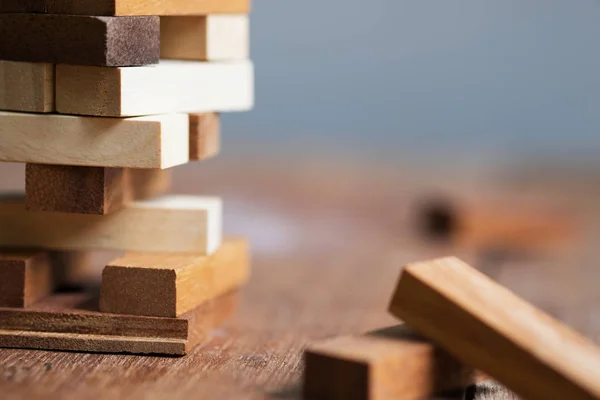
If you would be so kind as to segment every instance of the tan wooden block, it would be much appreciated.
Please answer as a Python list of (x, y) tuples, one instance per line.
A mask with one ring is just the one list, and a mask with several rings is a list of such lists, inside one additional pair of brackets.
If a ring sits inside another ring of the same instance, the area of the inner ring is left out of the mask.
[(34, 114), (7, 112), (0, 112), (0, 161), (26, 163), (83, 166), (144, 168), (156, 168), (163, 169), (187, 163), (189, 159), (189, 118), (187, 114), (170, 114), (121, 119), (107, 118), (95, 118), (49, 114)]
[(4, 251), (0, 252), (0, 307), (27, 307), (39, 300), (49, 295), (53, 289), (52, 267), (48, 253), (41, 251)]
[(463, 388), (475, 382), (479, 376), (473, 369), (462, 364), (453, 357), (403, 324), (359, 335), (340, 337), (309, 345), (305, 353), (304, 394), (307, 398), (323, 399), (366, 400), (403, 399), (407, 400), (428, 398), (435, 393)]
[(199, 161), (216, 156), (220, 151), (220, 145), (221, 127), (219, 114), (215, 113), (197, 113), (189, 115), (190, 131), (190, 152), (189, 157), (190, 161)]
[(61, 212), (105, 215), (121, 209), (133, 201), (153, 197), (166, 192), (170, 188), (171, 176), (170, 170), (148, 169), (134, 169), (68, 166), (33, 164), (26, 164), (26, 190), (25, 205), (27, 210), (35, 211)]
[(13, 195), (4, 194), (0, 199), (0, 242), (0, 246), (15, 247), (28, 247), (64, 250), (109, 250), (139, 252), (175, 252), (201, 254), (210, 254), (217, 250), (221, 243), (222, 217), (222, 207), (220, 198), (191, 196), (164, 196), (149, 200), (134, 201), (120, 211), (106, 215), (99, 215), (35, 212), (26, 210), (23, 194)]
[(221, 15), (214, 15), (191, 17), (161, 17), (161, 59), (170, 59), (209, 61), (241, 60), (249, 58), (250, 36), (248, 16), (243, 14), (231, 15)]
[(471, 267), (454, 257), (406, 265), (390, 304), (390, 312), (437, 343), (441, 347), (465, 363), (481, 370), (527, 399), (600, 399), (600, 350), (592, 342), (533, 306)]
[(0, 110), (8, 110), (26, 112), (46, 113), (54, 111), (54, 83), (55, 69), (54, 64), (5, 61), (0, 61)]
[(177, 317), (202, 304), (243, 285), (249, 278), (249, 250), (246, 241), (242, 239), (230, 239), (224, 241), (221, 247), (211, 256), (171, 254), (128, 254), (108, 264), (102, 275), (100, 310), (107, 313), (169, 317)]

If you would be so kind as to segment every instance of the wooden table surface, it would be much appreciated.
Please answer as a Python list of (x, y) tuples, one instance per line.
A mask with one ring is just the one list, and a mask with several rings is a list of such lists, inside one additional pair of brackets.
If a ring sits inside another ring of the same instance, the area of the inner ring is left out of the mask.
[[(417, 238), (410, 224), (414, 201), (427, 189), (451, 187), (457, 192), (477, 192), (478, 185), (464, 182), (423, 185), (423, 181), (392, 170), (375, 170), (354, 165), (336, 166), (325, 164), (269, 166), (246, 168), (219, 161), (201, 169), (198, 164), (177, 170), (175, 191), (189, 193), (223, 194), (225, 202), (227, 232), (250, 236), (254, 249), (253, 276), (249, 285), (243, 290), (235, 316), (216, 332), (212, 341), (186, 357), (175, 358), (0, 349), (0, 397), (10, 399), (65, 398), (105, 399), (114, 398), (151, 399), (235, 399), (258, 398), (299, 399), (303, 348), (307, 342), (338, 335), (361, 332), (395, 324), (395, 320), (386, 313), (386, 306), (402, 265), (408, 262), (449, 253), (457, 253), (527, 299), (594, 339), (600, 332), (599, 293), (597, 289), (598, 270), (594, 261), (593, 228), (586, 228), (586, 238), (572, 249), (509, 259), (484, 257), (471, 251), (434, 247)], [(7, 165), (0, 168), (4, 188), (22, 188), (22, 166)], [(474, 398), (508, 398), (506, 393), (483, 391)], [(499, 193), (518, 193), (508, 187)]]

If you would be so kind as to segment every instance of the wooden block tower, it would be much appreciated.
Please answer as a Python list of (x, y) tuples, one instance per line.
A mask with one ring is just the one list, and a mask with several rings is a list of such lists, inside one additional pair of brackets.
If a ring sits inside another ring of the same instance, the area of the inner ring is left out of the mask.
[[(253, 66), (249, 59), (249, 0), (1, 0), (0, 11), (0, 161), (26, 163), (25, 194), (0, 194), (0, 346), (60, 350), (182, 355), (209, 338), (211, 333), (233, 309), (236, 291), (249, 277), (249, 249), (244, 239), (222, 237), (222, 206), (220, 198), (168, 195), (171, 168), (214, 156), (219, 152), (220, 112), (251, 110), (253, 103)], [(65, 271), (78, 266), (84, 253), (93, 250), (121, 251), (125, 255), (109, 263), (103, 271), (100, 298), (87, 293), (56, 293)]]

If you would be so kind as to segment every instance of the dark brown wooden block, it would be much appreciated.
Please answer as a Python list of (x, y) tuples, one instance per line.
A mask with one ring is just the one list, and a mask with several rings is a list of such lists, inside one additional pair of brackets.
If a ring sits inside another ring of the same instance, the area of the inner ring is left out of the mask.
[(100, 66), (137, 66), (157, 63), (160, 55), (160, 26), (159, 17), (150, 16), (144, 17), (108, 17), (9, 13), (0, 15), (0, 58), (5, 60)]
[(52, 266), (48, 253), (41, 251), (2, 251), (0, 254), (0, 307), (27, 307), (50, 294), (53, 288)]
[(167, 191), (170, 186), (170, 171), (154, 169), (131, 169), (32, 164), (26, 164), (26, 190), (25, 205), (28, 211), (42, 211), (93, 214), (104, 215), (119, 210), (132, 201), (139, 200), (161, 194)]

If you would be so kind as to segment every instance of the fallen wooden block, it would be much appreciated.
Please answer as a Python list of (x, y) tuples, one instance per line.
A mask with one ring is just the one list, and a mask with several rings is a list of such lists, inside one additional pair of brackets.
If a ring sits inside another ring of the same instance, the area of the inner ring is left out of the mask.
[(110, 17), (9, 13), (0, 15), (0, 59), (4, 60), (64, 64), (108, 66), (138, 66), (158, 63), (160, 55), (160, 26), (159, 17), (151, 16), (114, 18)]
[(45, 113), (54, 111), (54, 73), (55, 69), (53, 64), (43, 63), (16, 62), (8, 61), (0, 61), (0, 110), (11, 110), (15, 111)]
[(220, 143), (221, 127), (219, 114), (215, 113), (195, 113), (189, 115), (190, 132), (189, 161), (200, 161), (218, 155), (220, 148)]
[(188, 196), (165, 196), (150, 200), (136, 201), (119, 211), (108, 215), (97, 215), (35, 212), (26, 210), (23, 195), (4, 195), (0, 199), (0, 224), (3, 228), (0, 232), (0, 246), (74, 250), (109, 250), (139, 252), (176, 252), (202, 254), (212, 254), (221, 244), (222, 207), (220, 198)]
[(61, 65), (56, 66), (56, 108), (59, 113), (85, 115), (119, 117), (181, 112), (245, 111), (253, 106), (253, 64), (249, 61), (215, 62), (207, 62), (172, 60), (162, 60), (159, 65), (131, 68), (108, 68)]
[(0, 308), (0, 347), (95, 352), (174, 355), (179, 356), (187, 354), (196, 346), (210, 340), (212, 330), (220, 326), (234, 311), (237, 299), (237, 293), (229, 293), (215, 300), (193, 310), (179, 318), (169, 318), (129, 316), (101, 313), (97, 311), (97, 300), (87, 293), (54, 295), (36, 304), (28, 310)]
[(202, 304), (241, 286), (247, 281), (249, 274), (249, 251), (246, 241), (242, 239), (232, 239), (224, 241), (221, 247), (211, 256), (171, 254), (129, 254), (108, 264), (102, 275), (100, 310), (109, 313), (166, 317), (177, 317)]
[(147, 15), (201, 15), (231, 13), (248, 13), (250, 9), (250, 0), (156, 0), (150, 1), (128, 0), (1, 0), (0, 5), (0, 12), (27, 13), (65, 14), (78, 15), (104, 15), (108, 16)]
[(590, 341), (523, 300), (458, 259), (451, 257), (407, 265), (403, 271), (390, 305), (390, 312), (437, 343), (441, 347), (465, 363), (481, 370), (527, 399), (600, 399), (600, 350)]
[(429, 398), (432, 394), (466, 387), (476, 381), (477, 375), (473, 369), (464, 365), (406, 326), (400, 325), (360, 335), (341, 337), (323, 341), (309, 346), (305, 353), (304, 396), (311, 399), (347, 399), (366, 400), (389, 399), (418, 399)]
[(147, 168), (167, 168), (187, 163), (189, 159), (189, 117), (185, 114), (168, 114), (124, 119), (80, 117), (51, 114), (36, 114), (0, 112), (0, 161), (11, 162), (84, 166)]
[(134, 169), (68, 166), (33, 164), (26, 164), (26, 187), (25, 206), (28, 211), (41, 211), (92, 214), (105, 215), (121, 209), (133, 201), (149, 198), (165, 193), (169, 189), (171, 180), (170, 170), (148, 169)]
[(249, 18), (246, 14), (222, 15), (213, 15), (193, 17), (162, 17), (160, 21), (161, 37), (161, 59), (199, 60), (204, 61), (242, 60), (249, 58)]
[(0, 307), (28, 307), (39, 300), (51, 294), (53, 287), (52, 268), (50, 258), (47, 252), (41, 251), (24, 251), (4, 251), (0, 252)]

